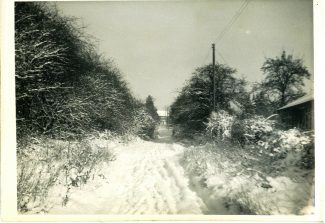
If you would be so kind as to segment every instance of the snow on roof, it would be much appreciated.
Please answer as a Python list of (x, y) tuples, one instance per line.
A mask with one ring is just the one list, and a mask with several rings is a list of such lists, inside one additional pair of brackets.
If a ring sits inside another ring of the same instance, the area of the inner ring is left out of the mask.
[(167, 111), (163, 110), (158, 110), (157, 112), (159, 116), (167, 116)]
[(291, 107), (304, 103), (310, 101), (314, 100), (314, 98), (313, 94), (308, 94), (302, 97), (297, 99), (298, 100), (293, 101), (290, 103), (278, 109), (279, 110), (280, 110)]

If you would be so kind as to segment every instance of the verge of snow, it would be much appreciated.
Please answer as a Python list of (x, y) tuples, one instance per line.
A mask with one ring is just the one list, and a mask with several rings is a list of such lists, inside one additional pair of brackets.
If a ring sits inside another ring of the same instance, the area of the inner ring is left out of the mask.
[(191, 180), (191, 184), (193, 188), (199, 195), (205, 203), (208, 208), (207, 214), (258, 214), (262, 215), (267, 214), (313, 214), (313, 177), (310, 171), (301, 171), (301, 173), (288, 170), (285, 176), (265, 176), (260, 172), (252, 168), (248, 168), (241, 165), (242, 156), (237, 157), (237, 161), (232, 161), (222, 153), (226, 150), (213, 149), (213, 145), (206, 144), (205, 146), (191, 147), (186, 150), (182, 162), (187, 174)]

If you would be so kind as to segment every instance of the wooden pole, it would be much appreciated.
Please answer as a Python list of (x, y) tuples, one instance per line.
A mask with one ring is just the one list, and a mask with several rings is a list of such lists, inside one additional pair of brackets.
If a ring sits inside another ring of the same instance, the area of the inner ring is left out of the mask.
[(215, 87), (216, 83), (215, 70), (215, 45), (213, 42), (212, 47), (212, 61), (213, 67), (212, 65), (213, 73), (213, 111), (215, 111), (216, 107), (216, 94), (215, 96), (216, 90), (216, 85)]

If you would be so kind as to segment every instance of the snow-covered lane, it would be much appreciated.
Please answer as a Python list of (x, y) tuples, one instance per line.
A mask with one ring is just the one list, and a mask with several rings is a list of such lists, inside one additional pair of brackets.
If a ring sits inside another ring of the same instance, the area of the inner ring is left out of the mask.
[(57, 205), (51, 209), (50, 214), (202, 214), (206, 208), (201, 199), (189, 187), (189, 182), (182, 168), (179, 163), (179, 159), (183, 152), (184, 148), (179, 144), (150, 142), (140, 140), (115, 148), (116, 160), (112, 162), (102, 171), (103, 177), (89, 182), (81, 187), (73, 189), (66, 206)]

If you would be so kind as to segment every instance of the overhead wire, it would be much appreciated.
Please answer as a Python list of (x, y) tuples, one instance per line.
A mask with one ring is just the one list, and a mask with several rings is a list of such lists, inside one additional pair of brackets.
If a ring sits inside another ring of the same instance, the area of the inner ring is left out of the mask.
[(215, 41), (216, 44), (218, 44), (222, 39), (225, 35), (232, 27), (241, 15), (245, 10), (247, 7), (249, 3), (249, 0), (244, 0), (240, 7), (239, 8), (233, 16), (229, 21), (225, 27), (220, 33), (217, 37)]
[[(244, 0), (240, 6), (224, 28), (219, 34), (215, 40), (215, 43), (216, 45), (219, 44), (222, 39), (232, 27), (238, 19), (246, 9), (248, 5), (250, 2), (250, 0)], [(217, 53), (220, 57), (225, 63), (229, 63), (227, 61), (221, 53), (222, 52), (220, 52), (216, 50)], [(205, 57), (204, 62), (208, 59), (208, 55), (209, 56), (211, 51), (209, 50)]]
[(207, 60), (211, 52), (210, 50), (211, 49), (207, 50), (207, 53), (203, 61), (205, 63)]
[(228, 64), (227, 60), (226, 60), (220, 52), (216, 50), (217, 53), (221, 58), (224, 62), (224, 63)]
[[(246, 9), (250, 1), (251, 0), (244, 0), (236, 12), (233, 16), (229, 21), (225, 27), (219, 34), (216, 39), (215, 42), (216, 45), (220, 43), (224, 36), (229, 32), (232, 27), (236, 22), (238, 19)], [(225, 63), (227, 63), (227, 61), (221, 53), (220, 51), (217, 51), (218, 54)]]

